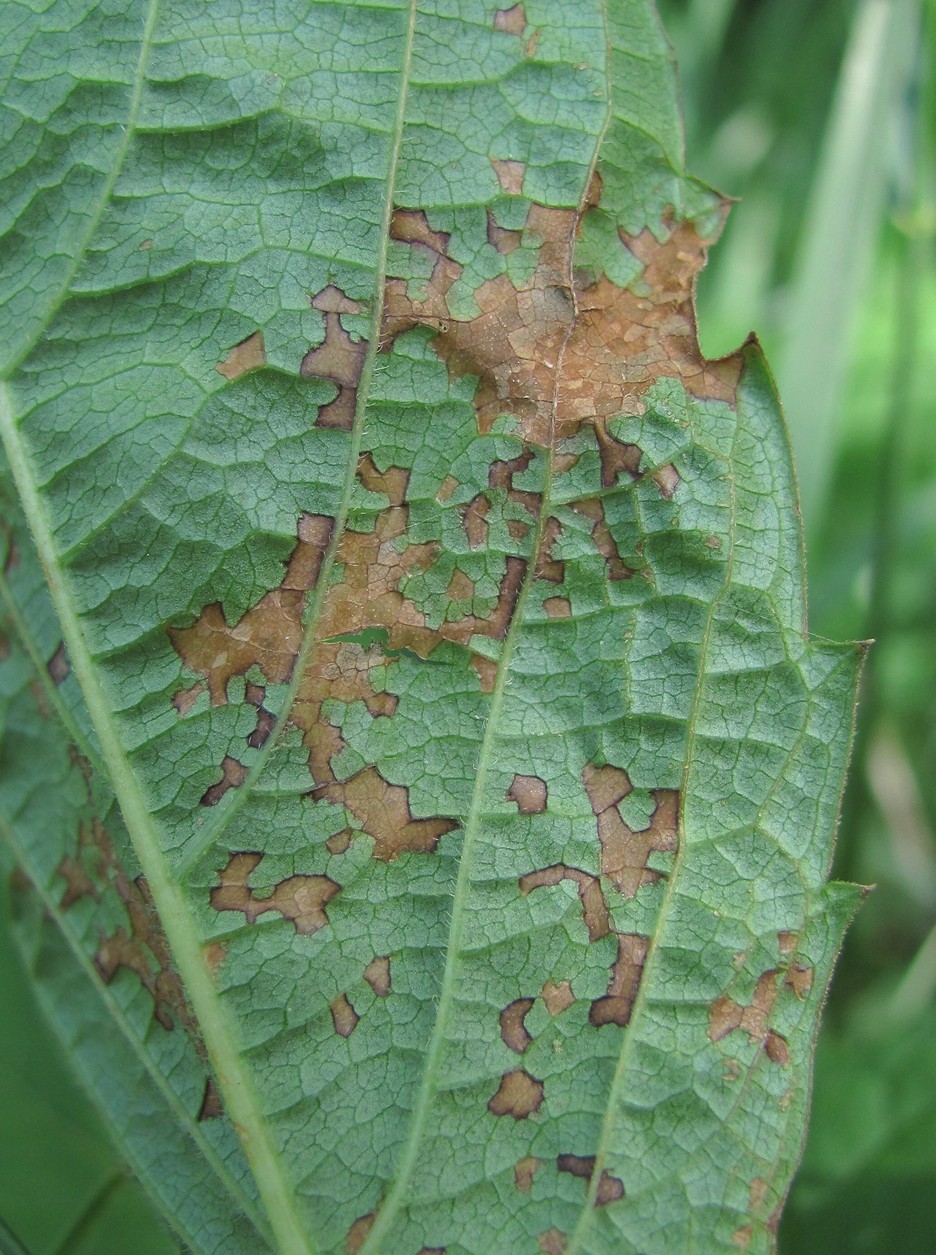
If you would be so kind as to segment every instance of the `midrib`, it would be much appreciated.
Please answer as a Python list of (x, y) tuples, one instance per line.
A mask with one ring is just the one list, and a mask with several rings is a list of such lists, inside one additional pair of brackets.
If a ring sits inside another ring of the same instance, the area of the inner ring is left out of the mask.
[[(319, 1248), (309, 1233), (261, 1105), (251, 1073), (237, 1050), (235, 1033), (211, 977), (178, 874), (161, 851), (158, 832), (139, 781), (129, 763), (111, 714), (111, 705), (102, 684), (63, 569), (52, 526), (27, 449), (17, 427), (15, 406), (8, 386), (0, 382), (0, 433), (64, 634), (70, 657), (101, 745), (102, 755), (134, 848), (202, 1034), (229, 1115), (238, 1132), (281, 1255), (319, 1255)], [(303, 670), (314, 643), (315, 626), (349, 505), (361, 436), (362, 420), (376, 355), (395, 178), (403, 133), (417, 2), (410, 1), (375, 281), (374, 325), (360, 381), (354, 431), (343, 498), (329, 551), (324, 562), (284, 709), (270, 742), (271, 747), (287, 722)], [(144, 83), (146, 55), (155, 22), (155, 3), (150, 10), (134, 86), (127, 136), (67, 279), (70, 283), (108, 201), (129, 145)], [(242, 786), (240, 805), (269, 758), (268, 751)], [(201, 841), (190, 863), (208, 846)], [(217, 839), (221, 826), (210, 833), (210, 840)]]

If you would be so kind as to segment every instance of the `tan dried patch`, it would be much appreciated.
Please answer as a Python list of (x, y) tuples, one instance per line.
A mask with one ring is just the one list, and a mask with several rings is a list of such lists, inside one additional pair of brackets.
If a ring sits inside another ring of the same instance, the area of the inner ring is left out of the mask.
[[(480, 431), (489, 431), (497, 415), (506, 411), (518, 419), (520, 436), (529, 444), (544, 447), (575, 434), (584, 424), (593, 428), (607, 464), (602, 471), (613, 483), (620, 469), (636, 474), (634, 449), (622, 444), (616, 449), (606, 423), (615, 416), (641, 413), (643, 393), (661, 377), (677, 377), (694, 396), (733, 402), (740, 367), (738, 358), (708, 363), (698, 346), (693, 307), (694, 280), (704, 261), (707, 244), (690, 223), (678, 224), (663, 243), (648, 230), (633, 238), (622, 237), (622, 244), (644, 264), (638, 291), (619, 287), (603, 276), (593, 283), (572, 279), (574, 246), (581, 219), (578, 211), (533, 205), (528, 212), (527, 233), (541, 240), (536, 271), (517, 289), (507, 274), (483, 282), (473, 294), (480, 314), (468, 319), (454, 319), (446, 297), (462, 268), (446, 255), (443, 244), (432, 245), (424, 235), (418, 246), (434, 253), (433, 273), (425, 292), (413, 298), (404, 279), (390, 279), (386, 285), (382, 342), (385, 346), (406, 328), (423, 324), (438, 331), (433, 345), (455, 375), (472, 374), (480, 379), (476, 402)], [(522, 194), (524, 164), (491, 159), (503, 191)], [(595, 179), (592, 204), (600, 194), (600, 181)], [(659, 481), (666, 492), (671, 482), (665, 474)]]
[(206, 678), (212, 705), (223, 704), (226, 700), (227, 683), (235, 676), (244, 674), (256, 664), (271, 683), (286, 683), (290, 678), (302, 637), (301, 617), (306, 593), (315, 586), (335, 520), (329, 516), (302, 514), (297, 526), (298, 539), (280, 587), (267, 594), (232, 627), (227, 624), (219, 603), (209, 604), (191, 627), (167, 629), (174, 647), (188, 667)]
[(356, 1012), (345, 994), (341, 994), (330, 1003), (330, 1010), (336, 1034), (344, 1038), (350, 1037), (359, 1022), (360, 1017)]
[(514, 1167), (514, 1179), (516, 1187), (520, 1192), (529, 1193), (532, 1187), (534, 1176), (544, 1161), (532, 1156), (526, 1156), (517, 1161)]
[(520, 814), (535, 814), (544, 813), (547, 808), (548, 791), (546, 783), (540, 777), (516, 774), (506, 796), (516, 803)]
[(544, 1091), (543, 1084), (524, 1070), (518, 1069), (504, 1074), (497, 1091), (487, 1104), (489, 1111), (496, 1117), (509, 1116), (516, 1120), (525, 1119), (538, 1110), (543, 1101)]
[(366, 767), (346, 781), (331, 783), (315, 790), (313, 796), (326, 798), (342, 805), (360, 821), (363, 831), (374, 839), (374, 856), (383, 861), (391, 861), (404, 852), (432, 852), (443, 834), (459, 826), (456, 819), (445, 817), (414, 819), (410, 811), (408, 789), (387, 783), (374, 767)]
[(574, 1004), (575, 998), (570, 982), (566, 980), (556, 983), (550, 980), (545, 983), (541, 992), (541, 996), (550, 1014), (554, 1016), (559, 1015)]
[(605, 519), (603, 503), (599, 498), (590, 498), (573, 503), (572, 510), (590, 519), (593, 523), (591, 538), (597, 550), (606, 561), (609, 579), (613, 581), (627, 580), (636, 573), (621, 558), (616, 542)]
[(557, 864), (519, 877), (519, 890), (524, 896), (539, 888), (556, 886), (565, 878), (576, 883), (590, 942), (610, 934), (612, 930), (610, 917), (602, 889), (598, 878), (577, 868)]
[(648, 867), (646, 862), (652, 852), (676, 852), (678, 841), (679, 794), (676, 790), (658, 789), (652, 791), (656, 806), (647, 830), (636, 832), (623, 820), (618, 804), (632, 789), (626, 772), (611, 766), (596, 767), (587, 765), (583, 772), (583, 782), (596, 818), (601, 850), (601, 870), (624, 897), (633, 897), (641, 885), (656, 883), (663, 874)]
[(268, 897), (259, 897), (247, 883), (250, 876), (262, 860), (262, 854), (254, 852), (232, 853), (226, 866), (219, 871), (219, 884), (211, 890), (210, 903), (217, 911), (238, 911), (243, 913), (247, 921), (252, 924), (263, 914), (273, 910), (292, 922), (298, 934), (310, 936), (329, 923), (325, 907), (339, 891), (341, 887), (328, 877), (319, 875), (294, 875), (279, 883)]
[(544, 599), (543, 606), (549, 618), (570, 618), (572, 614), (571, 604), (570, 599), (559, 597)]
[(522, 195), (523, 183), (525, 176), (525, 163), (518, 161), (489, 158), (491, 165), (503, 191), (510, 195)]
[(781, 955), (788, 955), (795, 952), (799, 942), (799, 933), (794, 931), (784, 930), (778, 931), (778, 943)]
[(80, 836), (78, 858), (67, 855), (62, 858), (55, 872), (65, 881), (65, 890), (59, 904), (61, 910), (66, 911), (83, 897), (99, 898), (98, 885), (89, 874), (82, 857), (81, 838)]
[(391, 989), (391, 961), (389, 956), (376, 956), (367, 966), (364, 971), (364, 979), (370, 986), (376, 996), (382, 998), (388, 996)]
[(361, 1248), (376, 1220), (376, 1213), (368, 1213), (355, 1221), (351, 1226), (345, 1240), (346, 1255), (357, 1255)]
[(266, 361), (263, 332), (258, 330), (231, 348), (224, 359), (216, 364), (216, 370), (231, 382), (249, 371), (264, 366)]
[(517, 36), (522, 36), (527, 23), (523, 4), (519, 3), (509, 8), (496, 11), (494, 17), (494, 26), (496, 30)]
[[(557, 1167), (560, 1172), (565, 1172), (582, 1179), (589, 1185), (595, 1169), (595, 1156), (558, 1155), (557, 1160)], [(600, 1176), (594, 1202), (595, 1207), (606, 1205), (623, 1197), (625, 1193), (623, 1183), (604, 1169)]]
[(341, 324), (341, 314), (359, 312), (360, 306), (331, 284), (312, 297), (311, 305), (324, 313), (325, 335), (321, 344), (306, 353), (300, 366), (300, 373), (304, 378), (316, 377), (334, 383), (338, 388), (338, 395), (333, 401), (321, 407), (316, 422), (317, 426), (350, 431), (353, 427), (358, 387), (368, 347), (366, 340), (354, 341)]
[(708, 1036), (713, 1043), (722, 1040), (735, 1030), (741, 1029), (747, 1033), (751, 1042), (760, 1045), (772, 1062), (785, 1066), (789, 1063), (789, 1049), (785, 1039), (769, 1027), (768, 1023), (778, 992), (777, 978), (778, 970), (772, 969), (763, 973), (757, 982), (750, 1006), (743, 1006), (724, 994), (710, 1004)]
[(224, 1111), (221, 1096), (211, 1077), (207, 1077), (205, 1083), (202, 1100), (197, 1116), (197, 1122), (223, 1117)]
[(525, 1025), (525, 1017), (534, 1004), (534, 999), (522, 998), (513, 1001), (500, 1012), (499, 1021), (502, 1040), (509, 1049), (519, 1054), (524, 1053), (533, 1040)]
[(71, 669), (63, 641), (58, 647), (47, 664), (47, 671), (54, 684), (58, 686), (67, 678)]
[(566, 1234), (553, 1227), (538, 1236), (538, 1246), (543, 1255), (564, 1255), (568, 1239)]
[(731, 1239), (734, 1246), (740, 1250), (748, 1250), (753, 1238), (753, 1225), (747, 1224), (734, 1231)]
[(209, 788), (200, 799), (200, 804), (204, 806), (215, 806), (231, 788), (239, 787), (247, 777), (247, 770), (242, 763), (230, 756), (226, 756), (221, 763), (222, 776), (221, 780)]
[(638, 992), (649, 944), (649, 938), (639, 934), (627, 934), (617, 933), (618, 953), (612, 968), (607, 994), (592, 1002), (589, 1014), (590, 1023), (597, 1027), (613, 1024), (623, 1027), (629, 1023), (634, 1001)]

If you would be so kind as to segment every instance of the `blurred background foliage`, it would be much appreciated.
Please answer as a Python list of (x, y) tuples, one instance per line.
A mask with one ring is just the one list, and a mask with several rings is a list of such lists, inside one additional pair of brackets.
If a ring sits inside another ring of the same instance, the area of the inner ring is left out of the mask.
[(779, 1229), (780, 1255), (930, 1255), (936, 1248), (936, 211), (936, 7), (934, 0), (659, 0), (680, 67), (690, 170), (739, 201), (698, 287), (701, 344), (710, 357), (728, 353), (755, 327), (776, 373), (797, 463), (807, 537), (811, 631), (836, 639), (874, 639), (863, 682), (857, 737), (835, 859), (835, 875), (874, 886), (846, 940), (818, 1045), (813, 1111), (804, 1158)]
[[(811, 630), (834, 639), (876, 639), (865, 674), (859, 729), (836, 855), (836, 875), (876, 886), (855, 921), (839, 966), (818, 1048), (813, 1113), (804, 1159), (780, 1227), (780, 1255), (930, 1255), (936, 1247), (936, 264), (936, 0), (658, 0), (680, 67), (690, 169), (739, 201), (699, 285), (700, 338), (709, 357), (730, 352), (756, 327), (777, 375), (797, 459), (808, 543)], [(5, 995), (0, 1050), (0, 1255), (22, 1255), (14, 1232), (32, 1255), (166, 1255), (178, 1249), (120, 1163), (31, 1000), (3, 923), (8, 904), (0, 899), (0, 985)]]

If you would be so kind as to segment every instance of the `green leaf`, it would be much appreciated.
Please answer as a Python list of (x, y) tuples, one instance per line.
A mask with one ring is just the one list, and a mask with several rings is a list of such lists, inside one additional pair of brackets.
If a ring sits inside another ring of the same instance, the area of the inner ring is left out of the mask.
[(19, 933), (43, 1000), (137, 1173), (193, 1251), (297, 1253), (768, 1251), (803, 1138), (817, 1014), (858, 888), (826, 883), (861, 651), (805, 638), (801, 541), (790, 455), (772, 384), (755, 342), (717, 363), (701, 358), (692, 309), (693, 282), (725, 212), (719, 197), (685, 177), (669, 52), (649, 0), (513, 5), (317, 4), (116, 6), (60, 0), (44, 12), (8, 5), (10, 274), (0, 428), (22, 512), (8, 492), (0, 813), (18, 863)]

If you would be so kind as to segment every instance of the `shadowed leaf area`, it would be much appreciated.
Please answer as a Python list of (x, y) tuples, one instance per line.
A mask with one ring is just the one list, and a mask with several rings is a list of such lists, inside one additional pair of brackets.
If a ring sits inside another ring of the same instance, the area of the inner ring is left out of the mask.
[[(61, 1), (45, 14), (24, 10), (12, 37), (18, 110), (8, 249), (17, 260), (4, 337), (4, 657), (0, 667), (3, 827), (15, 856), (16, 929), (43, 1001), (125, 1155), (191, 1251), (300, 1255), (503, 1255), (768, 1251), (802, 1143), (817, 1015), (858, 889), (827, 881), (861, 651), (806, 637), (801, 542), (790, 456), (772, 384), (756, 342), (712, 363), (698, 349), (693, 283), (725, 215), (720, 198), (684, 175), (671, 59), (649, 0), (491, 6), (327, 5), (114, 7)], [(30, 67), (59, 58), (62, 77), (38, 80)]]

